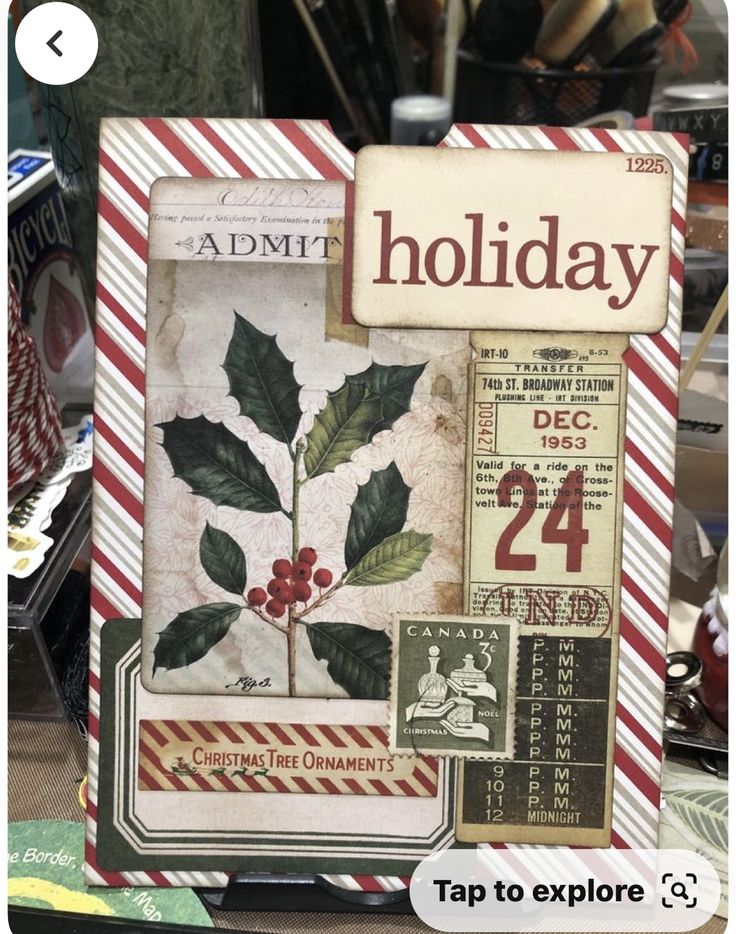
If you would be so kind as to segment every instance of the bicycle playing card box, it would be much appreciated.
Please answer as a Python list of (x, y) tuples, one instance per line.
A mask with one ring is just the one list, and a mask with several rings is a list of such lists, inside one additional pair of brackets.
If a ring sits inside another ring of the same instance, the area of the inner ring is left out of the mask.
[(237, 871), (317, 873), (349, 889), (399, 889), (425, 856), (456, 844), (654, 847), (657, 838), (687, 156), (686, 138), (669, 133), (456, 125), (439, 148), (368, 147), (355, 158), (321, 121), (117, 118), (102, 121), (100, 146), (89, 794), (85, 877), (90, 885), (222, 885)]

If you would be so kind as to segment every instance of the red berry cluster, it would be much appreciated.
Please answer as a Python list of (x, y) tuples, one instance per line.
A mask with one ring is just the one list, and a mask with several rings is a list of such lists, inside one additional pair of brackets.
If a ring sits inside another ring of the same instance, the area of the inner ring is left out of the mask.
[(251, 606), (258, 607), (265, 605), (265, 611), (274, 618), (281, 618), (286, 611), (286, 607), (297, 602), (307, 602), (312, 594), (311, 579), (318, 588), (330, 587), (333, 579), (332, 573), (328, 569), (320, 568), (313, 572), (313, 567), (317, 560), (317, 552), (312, 547), (302, 547), (298, 554), (297, 561), (293, 563), (288, 559), (282, 558), (275, 560), (272, 566), (273, 577), (267, 586), (267, 591), (259, 587), (253, 588), (247, 592), (247, 601)]

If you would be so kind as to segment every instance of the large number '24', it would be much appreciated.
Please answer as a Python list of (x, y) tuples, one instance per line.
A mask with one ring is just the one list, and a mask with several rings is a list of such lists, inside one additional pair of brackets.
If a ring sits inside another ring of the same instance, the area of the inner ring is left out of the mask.
[[(543, 544), (561, 544), (566, 546), (566, 572), (580, 572), (582, 563), (582, 547), (589, 542), (589, 531), (583, 527), (583, 491), (585, 476), (583, 472), (569, 471), (563, 481), (542, 527), (541, 540)], [(518, 511), (499, 537), (495, 553), (495, 562), (497, 570), (535, 571), (538, 557), (532, 553), (522, 554), (510, 552), (515, 538), (532, 518), (537, 505), (538, 493), (537, 483), (532, 475), (522, 469), (506, 472), (499, 482), (496, 492), (498, 506), (511, 507), (515, 491), (520, 490), (522, 494), (522, 501)], [(563, 529), (562, 522), (567, 513), (567, 526)]]

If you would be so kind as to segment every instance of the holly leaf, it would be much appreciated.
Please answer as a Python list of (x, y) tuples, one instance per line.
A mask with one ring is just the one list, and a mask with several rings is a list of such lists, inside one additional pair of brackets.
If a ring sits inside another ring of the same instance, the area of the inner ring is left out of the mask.
[(371, 438), (380, 431), (391, 428), (396, 420), (409, 411), (411, 399), (417, 381), (424, 371), (426, 364), (386, 366), (373, 362), (365, 371), (345, 377), (349, 384), (358, 383), (363, 384), (372, 393), (378, 395), (381, 401), (381, 419), (373, 428)]
[(345, 543), (345, 562), (348, 571), (374, 547), (393, 534), (401, 531), (406, 521), (410, 492), (410, 488), (405, 484), (397, 466), (393, 461), (385, 470), (372, 472), (368, 481), (359, 488), (352, 507)]
[(288, 444), (293, 440), (302, 414), (298, 401), (300, 386), (295, 380), (293, 363), (287, 359), (278, 346), (275, 337), (265, 334), (236, 312), (234, 330), (223, 365), (229, 381), (231, 395), (236, 399), (240, 407), (240, 414), (250, 417), (258, 428), (277, 440)]
[(211, 526), (208, 521), (200, 539), (199, 553), (202, 566), (212, 581), (227, 592), (241, 595), (245, 590), (247, 581), (246, 560), (242, 548), (228, 533)]
[(185, 667), (203, 658), (227, 633), (242, 611), (242, 606), (230, 603), (213, 603), (182, 612), (160, 633), (154, 652), (154, 661), (153, 674), (159, 669), (170, 670)]
[(177, 416), (170, 422), (158, 425), (163, 431), (163, 446), (170, 460), (175, 476), (184, 480), (191, 488), (193, 493), (207, 498), (217, 505), (224, 505), (260, 513), (283, 511), (277, 491), (264, 466), (258, 461), (247, 443), (239, 438), (220, 423), (212, 423), (203, 416), (188, 419)]
[(341, 464), (348, 462), (357, 449), (371, 440), (374, 427), (381, 418), (381, 404), (378, 396), (367, 391), (364, 385), (359, 383), (346, 383), (338, 390), (329, 394), (324, 408), (316, 417), (312, 428), (307, 437), (307, 448), (303, 459), (308, 479), (332, 471)]
[(366, 553), (348, 573), (345, 579), (345, 584), (356, 586), (384, 585), (407, 579), (420, 570), (431, 551), (432, 534), (420, 533), (412, 530), (392, 535)]
[(311, 647), (316, 658), (327, 661), (328, 671), (334, 682), (343, 688), (351, 698), (385, 700), (388, 696), (391, 661), (391, 643), (386, 633), (355, 624), (341, 623), (314, 623), (306, 627)]

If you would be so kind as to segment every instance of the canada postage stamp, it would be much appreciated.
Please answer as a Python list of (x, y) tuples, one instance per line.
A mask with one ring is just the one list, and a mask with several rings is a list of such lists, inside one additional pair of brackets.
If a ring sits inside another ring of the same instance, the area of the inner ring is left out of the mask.
[(466, 758), (493, 759), (511, 758), (514, 753), (514, 718), (515, 714), (518, 623), (514, 618), (455, 616), (396, 615), (394, 622), (392, 649), (392, 679), (390, 709), (390, 750), (398, 754), (427, 753)]

